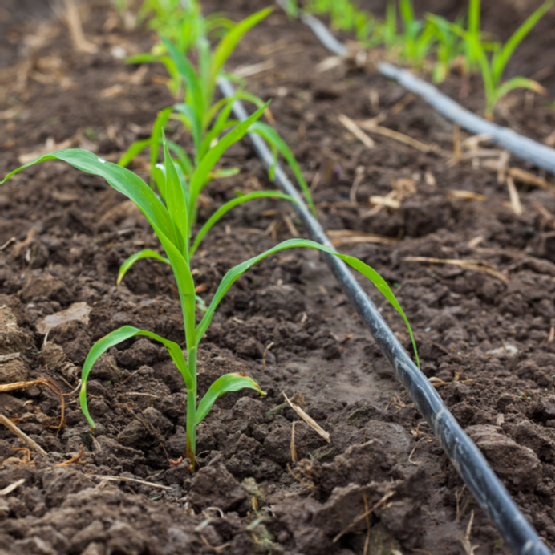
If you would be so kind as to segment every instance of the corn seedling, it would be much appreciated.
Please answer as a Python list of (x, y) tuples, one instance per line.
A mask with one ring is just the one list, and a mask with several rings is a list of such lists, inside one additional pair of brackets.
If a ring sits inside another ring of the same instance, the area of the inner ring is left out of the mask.
[(371, 13), (358, 8), (348, 0), (313, 0), (307, 7), (308, 13), (323, 14), (329, 14), (332, 27), (347, 31), (355, 31), (357, 40), (363, 47), (370, 48), (383, 44), (391, 55), (420, 68), (436, 40), (435, 28), (427, 22), (419, 21), (415, 18), (411, 0), (399, 0), (399, 8), (403, 26), (403, 32), (399, 33), (397, 23), (397, 10), (395, 2), (389, 2), (386, 9), (386, 21), (377, 20)]
[[(198, 73), (178, 47), (164, 37), (163, 43), (170, 56), (170, 62), (186, 86), (185, 101), (162, 111), (154, 123), (152, 137), (134, 143), (120, 160), (120, 165), (125, 166), (145, 148), (151, 147), (151, 176), (154, 176), (160, 142), (160, 131), (171, 117), (179, 120), (189, 129), (192, 135), (195, 151), (193, 160), (176, 144), (169, 142), (170, 149), (177, 157), (178, 162), (187, 177), (191, 172), (213, 142), (217, 141), (220, 134), (236, 122), (230, 118), (233, 100), (247, 100), (259, 107), (264, 103), (258, 97), (240, 90), (231, 98), (226, 98), (215, 102), (214, 97), (217, 80), (222, 71), (223, 66), (244, 34), (272, 11), (268, 9), (259, 12), (232, 27), (213, 52), (209, 48), (208, 42), (203, 34), (195, 41), (199, 57), (199, 68)], [(275, 164), (279, 153), (285, 158), (296, 177), (314, 214), (315, 210), (307, 184), (291, 150), (272, 127), (262, 122), (258, 122), (250, 129), (267, 140), (273, 151)], [(206, 176), (210, 178), (230, 175), (230, 170)]]
[[(306, 6), (305, 11), (309, 13), (322, 15), (326, 14), (330, 16), (331, 25), (336, 28), (345, 31), (354, 31), (358, 42), (364, 47), (369, 48), (376, 46), (381, 43), (380, 32), (380, 23), (368, 12), (362, 10), (349, 0), (313, 0)], [(298, 13), (298, 6), (296, 0), (288, 0), (287, 7), (288, 14), (293, 17), (297, 17)]]
[[(192, 158), (177, 144), (167, 140), (168, 148), (175, 157), (175, 162), (182, 181), (189, 180), (214, 143), (218, 143), (221, 134), (237, 122), (230, 117), (234, 101), (239, 99), (253, 102), (259, 109), (266, 106), (262, 100), (255, 96), (240, 90), (231, 98), (214, 101), (215, 84), (224, 64), (243, 35), (258, 22), (269, 14), (271, 10), (263, 10), (234, 26), (219, 44), (213, 54), (210, 50), (207, 41), (202, 35), (196, 40), (199, 54), (199, 68), (198, 72), (174, 44), (164, 38), (163, 43), (178, 74), (186, 86), (185, 102), (162, 110), (155, 121), (151, 137), (134, 143), (120, 160), (119, 164), (124, 167), (146, 147), (150, 147), (150, 168), (151, 180), (155, 182), (159, 191), (164, 185), (164, 176), (158, 165), (158, 154), (162, 141), (162, 130), (171, 117), (177, 119), (191, 132), (194, 146), (194, 154)], [(270, 144), (276, 164), (279, 151), (284, 156), (300, 184), (314, 214), (315, 210), (307, 184), (294, 156), (286, 144), (272, 127), (259, 121), (254, 121), (249, 130), (260, 135)], [(211, 179), (233, 175), (239, 172), (235, 167), (211, 171), (204, 176), (204, 181), (198, 184), (198, 194)], [(131, 256), (121, 267), (119, 281), (135, 261), (147, 257), (155, 257), (151, 251), (142, 251)], [(191, 230), (197, 219), (196, 210), (197, 195), (192, 195), (188, 201), (188, 219)], [(251, 194), (240, 197), (240, 203), (259, 197)], [(269, 172), (272, 177), (273, 168)]]
[[(399, 46), (399, 53), (398, 55), (400, 60), (411, 64), (417, 68), (421, 68), (428, 54), (436, 39), (434, 26), (429, 22), (418, 21), (415, 17), (411, 0), (400, 0), (399, 5), (400, 13), (403, 25), (403, 33), (396, 40)], [(394, 9), (394, 4), (390, 4)]]
[[(485, 114), (488, 119), (492, 119), (495, 106), (504, 95), (517, 88), (525, 88), (537, 92), (543, 92), (543, 87), (536, 81), (522, 77), (514, 77), (503, 83), (502, 78), (507, 64), (516, 48), (534, 27), (555, 2), (555, 0), (548, 0), (529, 16), (504, 45), (499, 43), (489, 44), (482, 42), (479, 32), (462, 30), (453, 26), (454, 30), (463, 37), (471, 53), (472, 59), (477, 63), (482, 75), (486, 100)], [(479, 18), (479, 0), (472, 0), (469, 18), (471, 28), (477, 24), (472, 22)], [(488, 55), (488, 49), (493, 51)]]
[(262, 392), (256, 382), (247, 376), (232, 373), (221, 376), (210, 387), (197, 405), (197, 350), (220, 302), (233, 283), (252, 266), (269, 255), (289, 248), (302, 247), (317, 249), (338, 257), (370, 279), (401, 315), (406, 324), (418, 359), (414, 338), (408, 321), (390, 288), (377, 272), (356, 258), (338, 253), (332, 249), (308, 240), (294, 239), (286, 241), (234, 267), (226, 273), (201, 320), (197, 325), (195, 312), (196, 304), (195, 286), (190, 264), (191, 253), (198, 241), (190, 248), (188, 238), (190, 234), (190, 215), (188, 206), (192, 198), (198, 196), (201, 185), (227, 148), (248, 132), (249, 128), (263, 113), (264, 106), (237, 126), (209, 150), (191, 177), (188, 188), (184, 187), (184, 182), (180, 177), (178, 167), (170, 157), (168, 147), (164, 142), (164, 163), (160, 173), (160, 200), (147, 184), (131, 171), (101, 159), (89, 152), (79, 149), (68, 149), (44, 156), (10, 173), (2, 183), (23, 169), (37, 163), (48, 160), (61, 160), (82, 171), (103, 177), (116, 190), (134, 202), (147, 218), (164, 249), (176, 280), (184, 321), (185, 355), (180, 345), (151, 332), (124, 325), (98, 341), (91, 349), (84, 364), (79, 398), (82, 410), (93, 431), (96, 426), (87, 408), (87, 380), (97, 359), (110, 348), (136, 336), (145, 336), (164, 345), (182, 376), (187, 390), (186, 454), (194, 469), (196, 450), (196, 428), (209, 412), (217, 398), (227, 392), (248, 388)]
[(297, 18), (299, 14), (299, 8), (296, 0), (286, 0), (284, 8), (288, 16), (293, 18)]
[[(188, 2), (184, 5), (178, 0), (146, 0), (138, 14), (138, 21), (142, 20), (149, 14), (149, 27), (157, 32), (161, 36), (165, 37), (173, 43), (178, 51), (186, 55), (191, 51), (202, 37), (212, 35), (223, 35), (235, 24), (231, 21), (218, 14), (213, 14), (204, 18), (197, 3), (193, 1)], [(163, 43), (159, 42), (153, 47), (151, 52), (132, 56), (127, 59), (127, 63), (134, 64), (153, 62), (160, 62), (165, 65), (171, 78), (169, 87), (173, 94), (177, 94), (180, 83), (180, 76)]]
[[(451, 23), (445, 19), (437, 15), (429, 14), (428, 19), (434, 30), (436, 42), (436, 61), (434, 65), (432, 76), (434, 82), (443, 82), (448, 75), (452, 67), (457, 61), (464, 58), (465, 48), (466, 44), (462, 38), (451, 30)], [(461, 29), (462, 21), (459, 19), (453, 24)]]

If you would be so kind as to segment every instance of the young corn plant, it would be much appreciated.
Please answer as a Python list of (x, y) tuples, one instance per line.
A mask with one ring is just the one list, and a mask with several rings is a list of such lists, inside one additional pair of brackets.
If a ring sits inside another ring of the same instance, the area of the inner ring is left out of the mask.
[[(142, 20), (149, 15), (149, 27), (172, 42), (178, 50), (185, 55), (192, 51), (200, 38), (211, 35), (223, 35), (235, 24), (218, 13), (203, 17), (197, 2), (192, 0), (184, 4), (179, 0), (146, 0), (138, 14), (138, 21)], [(151, 52), (140, 54), (127, 58), (126, 62), (130, 64), (137, 64), (155, 62), (160, 62), (165, 65), (171, 78), (169, 87), (172, 94), (177, 94), (180, 84), (180, 76), (163, 43), (159, 42), (153, 47)]]
[[(217, 79), (223, 72), (223, 66), (245, 33), (270, 14), (272, 9), (266, 9), (252, 15), (243, 21), (233, 26), (212, 53), (204, 33), (200, 31), (195, 43), (199, 59), (198, 72), (179, 48), (165, 37), (161, 40), (169, 55), (169, 63), (186, 87), (184, 103), (180, 103), (161, 111), (153, 127), (152, 136), (132, 144), (119, 163), (124, 167), (145, 148), (151, 147), (151, 175), (153, 175), (157, 160), (160, 143), (160, 131), (166, 124), (170, 118), (179, 119), (191, 133), (195, 151), (193, 160), (176, 144), (169, 142), (170, 147), (186, 175), (190, 174), (213, 142), (217, 141), (219, 135), (225, 130), (236, 123), (230, 116), (233, 102), (237, 100), (247, 100), (259, 107), (264, 103), (260, 98), (240, 90), (231, 98), (225, 98), (218, 101), (214, 101)], [(315, 214), (315, 210), (308, 186), (291, 150), (271, 126), (258, 121), (250, 129), (268, 141), (273, 151), (276, 164), (278, 152), (284, 157), (298, 180), (308, 203)], [(209, 175), (211, 177), (230, 175), (228, 171), (222, 174)], [(202, 27), (202, 18), (199, 14), (199, 26)]]
[[(540, 93), (544, 92), (543, 87), (535, 81), (524, 77), (514, 77), (503, 83), (502, 78), (507, 64), (516, 48), (531, 31), (547, 11), (555, 4), (555, 0), (548, 0), (528, 17), (504, 45), (497, 43), (483, 43), (479, 33), (473, 30), (473, 21), (479, 20), (479, 0), (472, 0), (469, 18), (471, 30), (467, 31), (453, 26), (454, 31), (463, 37), (471, 54), (471, 59), (476, 61), (482, 75), (486, 100), (485, 116), (489, 119), (493, 119), (493, 112), (496, 104), (504, 95), (517, 88), (525, 88)], [(492, 50), (490, 55), (487, 50)]]
[(199, 240), (198, 235), (194, 245), (189, 247), (190, 225), (190, 214), (188, 208), (188, 199), (199, 193), (199, 187), (226, 149), (247, 132), (249, 127), (263, 113), (263, 107), (228, 134), (207, 153), (192, 175), (188, 189), (184, 188), (177, 167), (170, 157), (167, 145), (164, 145), (163, 179), (159, 198), (147, 184), (131, 171), (101, 159), (89, 152), (79, 149), (62, 150), (42, 157), (10, 173), (2, 183), (18, 172), (34, 164), (48, 160), (62, 160), (82, 171), (103, 177), (116, 190), (134, 202), (147, 218), (164, 249), (173, 271), (178, 289), (184, 324), (185, 354), (180, 345), (151, 332), (130, 326), (123, 326), (101, 339), (91, 348), (83, 367), (79, 399), (82, 410), (93, 431), (96, 426), (87, 408), (87, 384), (90, 373), (99, 357), (110, 348), (136, 336), (145, 336), (164, 345), (183, 378), (187, 391), (186, 455), (194, 470), (196, 459), (196, 427), (207, 415), (217, 398), (227, 392), (250, 388), (264, 394), (256, 382), (249, 377), (233, 373), (221, 376), (210, 387), (202, 399), (197, 403), (197, 352), (202, 339), (222, 298), (237, 279), (252, 266), (269, 255), (293, 247), (306, 247), (320, 250), (338, 257), (370, 279), (401, 315), (406, 324), (418, 359), (414, 338), (408, 321), (390, 288), (376, 271), (356, 258), (338, 253), (332, 249), (309, 240), (299, 239), (288, 240), (234, 267), (226, 273), (202, 318), (197, 325), (195, 312), (196, 304), (195, 285), (190, 263), (191, 255)]
[[(325, 14), (329, 15), (333, 27), (346, 31), (354, 31), (358, 42), (365, 48), (370, 48), (381, 44), (382, 40), (380, 35), (381, 23), (369, 12), (359, 9), (355, 3), (350, 2), (350, 0), (312, 0), (305, 8), (306, 13), (318, 14), (322, 15)], [(292, 17), (297, 17), (298, 13), (298, 6), (295, 0), (289, 0), (286, 6), (287, 13)]]
[[(433, 81), (437, 83), (443, 82), (449, 74), (450, 70), (458, 60), (464, 59), (465, 43), (461, 37), (452, 31), (450, 22), (443, 18), (433, 14), (428, 14), (428, 21), (434, 30), (436, 43), (435, 54), (436, 52), (436, 61), (433, 68), (432, 77)], [(458, 19), (454, 24), (460, 28), (462, 27), (462, 20)]]
[(399, 0), (399, 6), (403, 27), (403, 32), (399, 37), (398, 41), (399, 45), (399, 57), (401, 61), (408, 62), (417, 69), (421, 68), (436, 39), (434, 26), (429, 22), (420, 21), (416, 19), (411, 0)]
[[(479, 62), (471, 45), (475, 42), (483, 44), (482, 33), (480, 29), (480, 12), (481, 0), (469, 0), (469, 6), (467, 18), (467, 24), (466, 35), (469, 39), (465, 39), (463, 43), (464, 53), (464, 68), (466, 74), (473, 73), (479, 70)], [(462, 29), (459, 22), (452, 23), (452, 29), (459, 34)]]
[[(264, 103), (259, 109), (249, 120), (249, 124), (241, 123), (223, 137), (214, 148), (205, 151), (194, 168), (186, 169), (180, 164), (180, 160), (174, 160), (170, 154), (170, 142), (165, 139), (163, 128), (159, 129), (159, 136), (164, 152), (164, 163), (156, 165), (153, 170), (154, 177), (161, 201), (168, 207), (173, 200), (167, 196), (171, 191), (168, 187), (169, 172), (168, 168), (172, 168), (172, 174), (178, 181), (183, 193), (183, 206), (179, 207), (185, 211), (187, 226), (182, 226), (181, 235), (186, 244), (187, 260), (191, 260), (200, 243), (208, 232), (225, 214), (238, 205), (261, 198), (280, 198), (294, 202), (293, 198), (276, 191), (253, 192), (246, 194), (240, 194), (220, 207), (207, 221), (198, 232), (192, 245), (193, 227), (196, 222), (197, 202), (200, 194), (212, 176), (222, 175), (226, 170), (214, 170), (215, 165), (212, 161), (216, 153), (219, 159), (225, 150), (251, 130), (268, 105)], [(147, 258), (153, 258), (171, 265), (171, 260), (150, 249), (144, 249), (128, 257), (120, 267), (117, 282), (118, 286), (127, 272), (137, 261)], [(200, 306), (204, 311), (205, 307), (203, 300), (197, 297)], [(208, 165), (209, 171), (203, 170)]]
[[(214, 101), (216, 82), (224, 64), (243, 35), (258, 22), (269, 14), (271, 10), (262, 10), (233, 27), (212, 53), (202, 34), (197, 41), (199, 56), (199, 70), (197, 71), (184, 55), (167, 39), (162, 40), (170, 56), (172, 63), (186, 87), (185, 101), (162, 110), (155, 121), (151, 137), (134, 143), (118, 162), (123, 168), (146, 147), (150, 147), (150, 167), (151, 181), (155, 182), (160, 192), (164, 177), (158, 165), (158, 154), (162, 141), (162, 130), (171, 117), (178, 119), (192, 134), (195, 154), (191, 157), (177, 144), (167, 140), (168, 149), (172, 152), (181, 180), (185, 181), (190, 180), (213, 144), (218, 142), (222, 133), (237, 123), (231, 116), (233, 101), (240, 99), (252, 102), (260, 109), (267, 106), (262, 100), (255, 96), (240, 90), (231, 98)], [(307, 184), (295, 158), (288, 146), (273, 128), (257, 120), (250, 125), (249, 131), (259, 134), (268, 142), (272, 149), (276, 164), (279, 151), (284, 156), (296, 177), (314, 214), (315, 209)], [(211, 179), (229, 176), (238, 173), (236, 167), (211, 171), (205, 175), (203, 181), (198, 183), (198, 193), (200, 193)], [(120, 281), (131, 265), (142, 258), (153, 257), (152, 251), (146, 250), (135, 254), (125, 261), (120, 270)], [(190, 196), (188, 204), (188, 219), (191, 231), (196, 222), (197, 216), (196, 206), (198, 194)], [(261, 195), (249, 194), (235, 200), (233, 206), (259, 197)]]

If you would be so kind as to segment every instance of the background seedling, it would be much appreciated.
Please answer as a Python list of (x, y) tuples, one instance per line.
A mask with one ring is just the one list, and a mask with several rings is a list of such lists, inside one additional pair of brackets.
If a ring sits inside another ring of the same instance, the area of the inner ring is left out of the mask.
[[(177, 144), (167, 142), (186, 176), (190, 174), (195, 166), (211, 144), (216, 141), (222, 132), (236, 123), (231, 117), (232, 102), (239, 99), (254, 103), (258, 108), (263, 104), (262, 100), (254, 95), (239, 90), (233, 98), (226, 98), (215, 102), (214, 97), (217, 80), (223, 69), (225, 63), (245, 33), (269, 14), (272, 10), (267, 9), (256, 13), (232, 27), (212, 52), (202, 30), (203, 24), (199, 11), (197, 25), (199, 29), (195, 44), (199, 59), (199, 68), (197, 72), (179, 47), (165, 37), (162, 42), (169, 55), (167, 64), (184, 83), (186, 87), (184, 102), (163, 110), (159, 115), (154, 125), (151, 137), (134, 143), (120, 160), (120, 165), (125, 166), (145, 148), (151, 147), (151, 176), (154, 175), (160, 144), (160, 131), (171, 117), (179, 120), (190, 130), (194, 143), (195, 153), (192, 160)], [(260, 122), (251, 130), (261, 135), (268, 141), (272, 148), (276, 163), (278, 152), (285, 158), (295, 175), (314, 214), (315, 210), (309, 190), (300, 168), (288, 146), (270, 126)], [(209, 179), (230, 174), (230, 170), (209, 175)]]
[(186, 453), (194, 468), (196, 451), (196, 427), (205, 417), (218, 397), (227, 392), (248, 388), (260, 391), (259, 385), (249, 377), (236, 374), (227, 374), (217, 379), (197, 405), (197, 353), (199, 344), (207, 329), (222, 298), (237, 279), (253, 265), (271, 254), (294, 247), (307, 247), (320, 250), (338, 257), (370, 279), (401, 315), (406, 323), (418, 359), (414, 338), (409, 324), (401, 308), (387, 284), (376, 271), (356, 258), (338, 253), (332, 249), (304, 239), (293, 239), (282, 243), (242, 263), (228, 271), (222, 280), (202, 319), (197, 325), (195, 315), (196, 302), (195, 287), (190, 265), (190, 252), (188, 241), (190, 231), (187, 198), (191, 198), (227, 148), (247, 133), (251, 124), (262, 115), (263, 107), (239, 125), (208, 152), (191, 177), (189, 188), (185, 189), (165, 143), (164, 148), (163, 180), (160, 200), (145, 182), (129, 170), (101, 159), (89, 152), (79, 149), (68, 149), (44, 156), (10, 173), (2, 183), (28, 166), (47, 160), (62, 160), (83, 171), (104, 177), (111, 186), (134, 202), (147, 218), (165, 251), (175, 277), (183, 314), (186, 358), (180, 345), (151, 332), (124, 325), (98, 341), (92, 348), (83, 366), (80, 400), (81, 407), (90, 425), (94, 430), (95, 424), (89, 413), (87, 405), (87, 380), (96, 360), (111, 347), (136, 336), (146, 336), (164, 345), (182, 376), (187, 389), (187, 442)]
[(421, 67), (436, 40), (435, 27), (429, 22), (418, 21), (415, 17), (411, 0), (400, 0), (399, 3), (401, 18), (403, 23), (403, 34), (399, 36), (398, 41), (400, 48), (399, 57), (401, 61), (408, 62), (417, 68)]
[[(119, 164), (124, 167), (145, 148), (150, 147), (150, 169), (151, 181), (155, 182), (159, 191), (165, 187), (163, 169), (157, 166), (159, 149), (162, 143), (162, 130), (171, 117), (177, 119), (192, 133), (195, 154), (191, 157), (179, 146), (169, 140), (166, 144), (173, 155), (179, 178), (184, 183), (191, 179), (193, 174), (198, 175), (196, 169), (207, 154), (211, 146), (219, 141), (221, 135), (236, 123), (231, 114), (233, 102), (238, 99), (250, 101), (260, 109), (267, 107), (260, 98), (240, 90), (233, 97), (215, 101), (214, 97), (217, 80), (225, 63), (244, 34), (270, 13), (269, 9), (260, 11), (230, 28), (226, 35), (212, 51), (206, 38), (202, 17), (198, 9), (192, 12), (195, 29), (195, 46), (199, 60), (197, 71), (179, 48), (166, 38), (162, 39), (165, 50), (169, 55), (167, 67), (172, 67), (178, 77), (185, 85), (184, 101), (161, 111), (154, 124), (151, 137), (134, 143), (120, 160)], [(304, 177), (290, 149), (271, 126), (256, 120), (249, 130), (260, 135), (270, 144), (277, 164), (278, 151), (286, 159), (301, 186), (314, 214), (315, 209)], [(199, 194), (211, 179), (233, 175), (239, 171), (235, 167), (207, 172), (187, 200), (189, 234), (197, 219), (196, 205)], [(131, 256), (121, 267), (119, 281), (130, 267), (137, 261), (144, 258), (164, 259), (154, 255), (155, 251), (145, 250)], [(228, 203), (223, 211), (218, 211), (219, 218), (235, 205), (268, 195), (250, 194)]]
[(492, 119), (495, 105), (507, 93), (517, 88), (525, 88), (537, 92), (544, 92), (543, 87), (535, 81), (522, 77), (514, 77), (503, 83), (501, 81), (507, 64), (516, 48), (555, 2), (555, 0), (548, 0), (528, 17), (505, 44), (495, 43), (490, 57), (487, 52), (489, 45), (482, 42), (480, 35), (474, 28), (477, 24), (471, 23), (479, 18), (479, 0), (471, 0), (471, 10), (469, 14), (470, 30), (466, 31), (453, 27), (464, 39), (468, 46), (472, 61), (476, 61), (480, 69), (483, 78), (486, 101), (485, 115), (488, 119)]
[[(464, 59), (464, 40), (451, 30), (451, 24), (446, 19), (429, 13), (428, 18), (429, 23), (433, 26), (436, 40), (436, 60), (433, 68), (432, 77), (433, 81), (438, 83), (443, 82), (456, 62)], [(460, 18), (455, 24), (459, 26), (463, 23)]]
[[(482, 75), (486, 100), (485, 114), (488, 119), (492, 119), (494, 107), (501, 97), (516, 88), (525, 88), (537, 92), (545, 92), (536, 81), (522, 77), (515, 77), (502, 84), (502, 77), (507, 64), (516, 48), (555, 2), (555, 0), (548, 0), (541, 6), (521, 25), (504, 45), (486, 38), (480, 27), (480, 0), (469, 0), (466, 29), (463, 25), (463, 17), (452, 23), (436, 15), (428, 15), (426, 23), (415, 18), (411, 0), (398, 0), (403, 29), (400, 34), (397, 29), (397, 14), (396, 3), (392, 1), (387, 4), (385, 21), (376, 20), (371, 14), (357, 8), (348, 0), (313, 0), (306, 5), (306, 12), (329, 15), (333, 26), (345, 30), (355, 30), (360, 44), (368, 47), (383, 44), (391, 57), (412, 65), (418, 69), (423, 67), (429, 54), (435, 53), (436, 59), (432, 77), (435, 82), (443, 81), (451, 68), (459, 59), (462, 63), (464, 81), (461, 90), (467, 90), (469, 74), (479, 71)], [(297, 13), (298, 6), (295, 0), (289, 0), (289, 13)]]

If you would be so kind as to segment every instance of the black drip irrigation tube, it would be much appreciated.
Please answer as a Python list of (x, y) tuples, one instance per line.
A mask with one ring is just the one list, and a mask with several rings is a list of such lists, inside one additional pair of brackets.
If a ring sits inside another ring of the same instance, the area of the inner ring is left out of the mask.
[[(445, 117), (471, 133), (477, 135), (485, 135), (493, 143), (498, 145), (521, 159), (531, 162), (543, 169), (555, 174), (555, 150), (514, 132), (508, 128), (496, 125), (466, 110), (460, 105), (431, 85), (414, 76), (409, 72), (385, 62), (380, 62), (377, 69), (384, 76), (396, 81), (409, 91), (419, 96)], [(338, 56), (344, 57), (347, 53), (347, 48), (333, 37), (325, 26), (316, 18), (308, 14), (302, 14), (301, 19), (313, 32), (326, 48)]]
[[(425, 419), (458, 472), (482, 508), (489, 516), (505, 541), (517, 555), (552, 555), (521, 513), (478, 449), (458, 424), (426, 377), (412, 361), (384, 320), (375, 306), (359, 285), (343, 261), (333, 255), (322, 253), (326, 262), (364, 323), (368, 326), (381, 351), (394, 369), (397, 377), (409, 393), (416, 406)], [(279, 165), (275, 165), (273, 181), (280, 189), (298, 202), (293, 206), (314, 241), (333, 248), (323, 229), (310, 212), (296, 188), (289, 180)], [(268, 169), (273, 165), (273, 156), (263, 139), (252, 132), (249, 136), (256, 152)], [(221, 78), (217, 81), (224, 97), (231, 98), (235, 91), (228, 80)], [(235, 117), (242, 122), (249, 116), (241, 102), (235, 99), (233, 106)]]

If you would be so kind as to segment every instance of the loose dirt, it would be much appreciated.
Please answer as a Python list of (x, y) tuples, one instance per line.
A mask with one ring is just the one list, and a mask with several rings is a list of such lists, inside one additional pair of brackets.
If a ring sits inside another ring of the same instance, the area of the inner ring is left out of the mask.
[[(131, 324), (183, 343), (182, 319), (170, 270), (161, 263), (142, 261), (115, 287), (118, 265), (139, 248), (160, 248), (142, 215), (101, 180), (51, 161), (24, 171), (0, 190), (0, 245), (15, 237), (0, 253), (0, 382), (5, 384), (47, 377), (64, 390), (65, 422), (60, 430), (61, 397), (41, 384), (0, 394), (0, 411), (48, 453), (46, 457), (13, 449), (27, 446), (6, 429), (0, 429), (0, 553), (18, 554), (325, 553), (464, 553), (469, 541), (478, 554), (510, 552), (468, 492), (317, 253), (290, 250), (251, 269), (231, 289), (200, 347), (199, 360), (200, 395), (221, 374), (238, 371), (257, 379), (267, 396), (244, 391), (223, 396), (198, 430), (199, 471), (191, 476), (185, 454), (186, 390), (166, 351), (143, 337), (110, 350), (94, 368), (88, 388), (90, 410), (98, 425), (93, 437), (81, 413), (75, 391), (84, 359), (94, 341), (121, 325)], [(395, 84), (348, 64), (324, 70), (318, 65), (329, 56), (308, 30), (278, 12), (249, 34), (229, 64), (230, 69), (266, 62), (272, 67), (247, 78), (247, 88), (272, 101), (271, 112), (311, 183), (322, 223), (337, 241), (369, 241), (338, 247), (375, 267), (393, 288), (415, 331), (424, 371), (551, 549), (555, 546), (555, 308), (555, 197), (552, 191), (525, 184), (513, 173), (523, 212), (515, 214), (502, 171), (487, 169), (482, 155), (453, 156), (454, 127)], [(85, 32), (98, 49), (96, 54), (73, 54), (65, 25), (50, 21), (31, 64), (26, 56), (3, 72), (0, 111), (16, 110), (3, 124), (0, 176), (19, 165), (20, 160), (50, 145), (82, 146), (114, 162), (133, 140), (146, 137), (158, 111), (172, 102), (161, 66), (129, 67), (118, 56), (146, 51), (154, 39), (144, 29), (128, 31), (107, 5), (95, 1), (87, 10)], [(209, 301), (227, 269), (283, 239), (305, 233), (286, 202), (262, 201), (237, 208), (207, 237), (194, 261), (197, 284), (206, 286), (201, 295)], [(211, 183), (202, 199), (200, 223), (236, 192), (272, 187), (247, 140), (232, 148), (222, 163), (242, 169), (237, 176)], [(516, 93), (501, 107), (496, 120), (541, 141), (553, 130), (553, 112)], [(339, 122), (339, 114), (357, 120), (381, 117), (378, 124), (435, 147), (438, 152), (423, 152), (370, 130), (375, 148), (366, 148)], [(454, 77), (442, 87), (469, 106), (482, 110), (478, 84)], [(361, 282), (406, 348), (411, 346), (402, 320), (369, 284)], [(284, 392), (332, 436), (329, 443), (307, 426), (285, 402)], [(264, 5), (260, 1), (226, 3), (226, 10), (236, 21)], [(167, 134), (188, 149), (192, 145), (180, 128), (170, 126)], [(474, 266), (412, 260), (408, 257), (465, 261)], [(507, 166), (541, 175), (536, 169), (511, 158)], [(146, 179), (148, 164), (138, 160), (132, 168)], [(484, 144), (491, 164), (503, 156)], [(80, 452), (79, 462), (57, 467)], [(206, 11), (223, 6), (207, 2)]]

